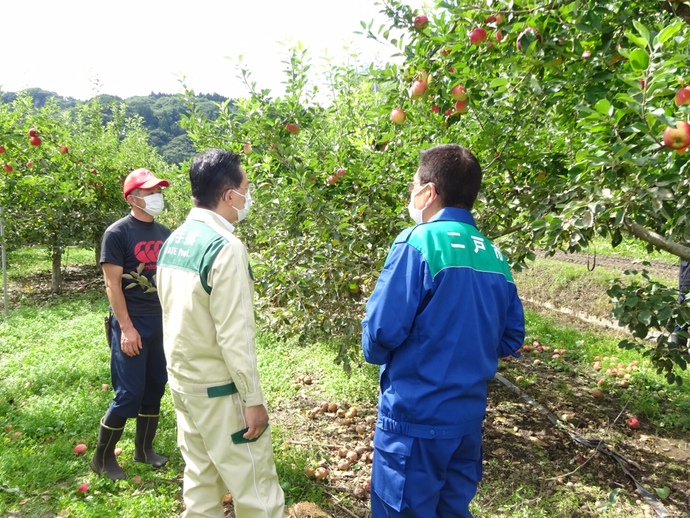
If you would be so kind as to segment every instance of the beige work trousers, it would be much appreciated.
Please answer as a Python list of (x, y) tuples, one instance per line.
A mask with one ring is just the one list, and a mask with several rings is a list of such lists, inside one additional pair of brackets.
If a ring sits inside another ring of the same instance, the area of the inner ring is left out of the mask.
[(257, 441), (243, 444), (233, 444), (230, 435), (246, 427), (242, 403), (238, 394), (210, 398), (204, 393), (193, 394), (171, 390), (177, 417), (178, 444), (186, 464), (184, 472), (183, 497), (186, 508), (182, 518), (224, 518), (222, 499), (228, 491), (232, 494), (236, 518), (284, 518), (284, 495), (279, 483), (273, 457), (270, 429), (266, 430)]

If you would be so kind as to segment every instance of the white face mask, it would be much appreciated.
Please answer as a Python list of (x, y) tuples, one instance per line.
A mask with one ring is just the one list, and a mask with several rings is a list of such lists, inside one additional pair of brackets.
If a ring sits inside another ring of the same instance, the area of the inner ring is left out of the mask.
[(411, 194), (411, 198), (408, 207), (408, 211), (411, 218), (416, 224), (421, 224), (423, 221), (423, 213), (424, 209), (419, 209), (415, 208), (414, 204), (414, 200), (416, 196), (423, 192), (426, 187), (420, 189), (417, 193)]
[(141, 197), (133, 195), (132, 196), (136, 198), (144, 200), (146, 206), (142, 210), (153, 217), (157, 216), (163, 211), (164, 207), (164, 201), (163, 197), (161, 193), (156, 193), (145, 197)]
[(242, 209), (238, 209), (233, 205), (238, 214), (238, 222), (239, 222), (246, 218), (253, 203), (251, 196), (251, 192), (247, 191), (246, 196), (233, 189), (233, 192), (241, 196), (245, 199), (244, 207)]

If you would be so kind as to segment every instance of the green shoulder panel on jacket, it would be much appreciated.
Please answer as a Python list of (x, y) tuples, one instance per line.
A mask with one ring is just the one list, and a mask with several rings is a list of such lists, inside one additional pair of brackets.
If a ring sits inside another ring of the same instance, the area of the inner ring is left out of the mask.
[(416, 226), (407, 239), (407, 243), (417, 249), (422, 255), (428, 264), (433, 278), (442, 270), (449, 268), (469, 268), (478, 271), (500, 274), (504, 276), (509, 283), (514, 281), (507, 261), (497, 246), (479, 232), (474, 226), (462, 222), (442, 220), (430, 222)]
[(227, 239), (215, 231), (208, 225), (200, 221), (191, 220), (186, 222), (176, 230), (172, 234), (166, 241), (159, 254), (158, 267), (171, 267), (195, 272), (199, 274), (202, 285), (205, 291), (210, 294), (212, 289), (207, 283), (208, 274), (218, 253), (228, 243)]

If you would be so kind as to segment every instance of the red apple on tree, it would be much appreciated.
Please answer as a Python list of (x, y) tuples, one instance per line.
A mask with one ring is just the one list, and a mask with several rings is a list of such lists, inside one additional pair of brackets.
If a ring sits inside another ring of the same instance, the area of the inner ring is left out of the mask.
[(42, 142), (40, 138), (37, 136), (32, 136), (30, 139), (30, 144), (33, 146), (40, 146)]
[(426, 91), (428, 87), (427, 81), (422, 79), (414, 81), (410, 89), (410, 95), (412, 99), (417, 99), (421, 97)]
[(324, 183), (327, 185), (332, 185), (338, 182), (339, 179), (337, 175), (330, 175), (325, 179)]
[(5, 152), (6, 150), (4, 146), (0, 146), (0, 154), (6, 153)]
[(467, 111), (466, 101), (457, 101), (455, 105), (455, 112), (460, 114), (464, 114), (468, 112)]
[(483, 42), (487, 39), (487, 33), (485, 29), (481, 27), (474, 28), (469, 34), (469, 39), (473, 45), (478, 45)]
[(394, 123), (400, 125), (404, 123), (406, 119), (406, 113), (400, 108), (394, 108), (391, 112), (390, 116), (390, 120)]
[(668, 127), (664, 130), (663, 137), (664, 143), (669, 147), (676, 150), (680, 150), (690, 146), (690, 124), (684, 121), (676, 121), (676, 128)]
[(288, 132), (292, 134), (298, 134), (300, 130), (299, 126), (295, 123), (288, 123), (284, 126)]
[(251, 154), (252, 152), (252, 148), (251, 144), (247, 143), (243, 145), (243, 152), (247, 155)]
[(33, 162), (32, 161), (28, 161), (26, 165), (27, 168), (31, 168), (33, 166)]
[(13, 171), (13, 167), (9, 164), (5, 164), (3, 167), (3, 170), (6, 172), (11, 172)]
[(339, 168), (336, 172), (337, 175), (340, 176), (345, 176), (346, 174), (346, 173), (345, 169), (341, 168)]
[(500, 43), (505, 38), (500, 30), (496, 32), (495, 36), (496, 40)]
[(679, 89), (675, 96), (675, 103), (677, 106), (686, 105), (690, 104), (690, 86), (686, 86), (680, 89)]
[(65, 154), (69, 153), (68, 152), (68, 150), (67, 146), (63, 145), (62, 144), (59, 148), (60, 153)]
[(431, 107), (431, 111), (434, 113), (439, 113), (440, 111), (440, 107), (436, 104), (435, 104)]
[(428, 18), (427, 16), (423, 14), (418, 14), (420, 15), (415, 16), (413, 23), (414, 27), (418, 30), (422, 30), (426, 28), (428, 24)]
[(37, 136), (37, 133), (35, 128), (31, 128), (28, 133), (30, 137), (34, 137)]
[(466, 88), (462, 85), (456, 85), (451, 91), (451, 97), (456, 101), (464, 101), (466, 100), (468, 96)]

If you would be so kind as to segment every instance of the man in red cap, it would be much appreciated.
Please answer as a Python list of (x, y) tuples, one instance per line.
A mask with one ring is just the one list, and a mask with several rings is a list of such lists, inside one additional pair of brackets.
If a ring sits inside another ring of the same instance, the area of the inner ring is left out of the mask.
[[(130, 213), (107, 228), (103, 236), (100, 260), (104, 274), (106, 290), (113, 316), (110, 335), (111, 363), (111, 378), (115, 396), (100, 424), (97, 448), (90, 465), (96, 473), (103, 474), (112, 480), (126, 479), (126, 474), (116, 460), (114, 449), (123, 432), (127, 418), (137, 417), (134, 460), (159, 468), (169, 461), (166, 457), (156, 454), (151, 447), (158, 425), (160, 405), (167, 381), (166, 363), (163, 348), (162, 309), (154, 285), (159, 250), (172, 231), (153, 220), (164, 208), (162, 188), (169, 186), (169, 181), (158, 178), (147, 169), (138, 169), (131, 172), (124, 181), (124, 197), (131, 208)], [(139, 273), (136, 277), (123, 278), (123, 274)]]

